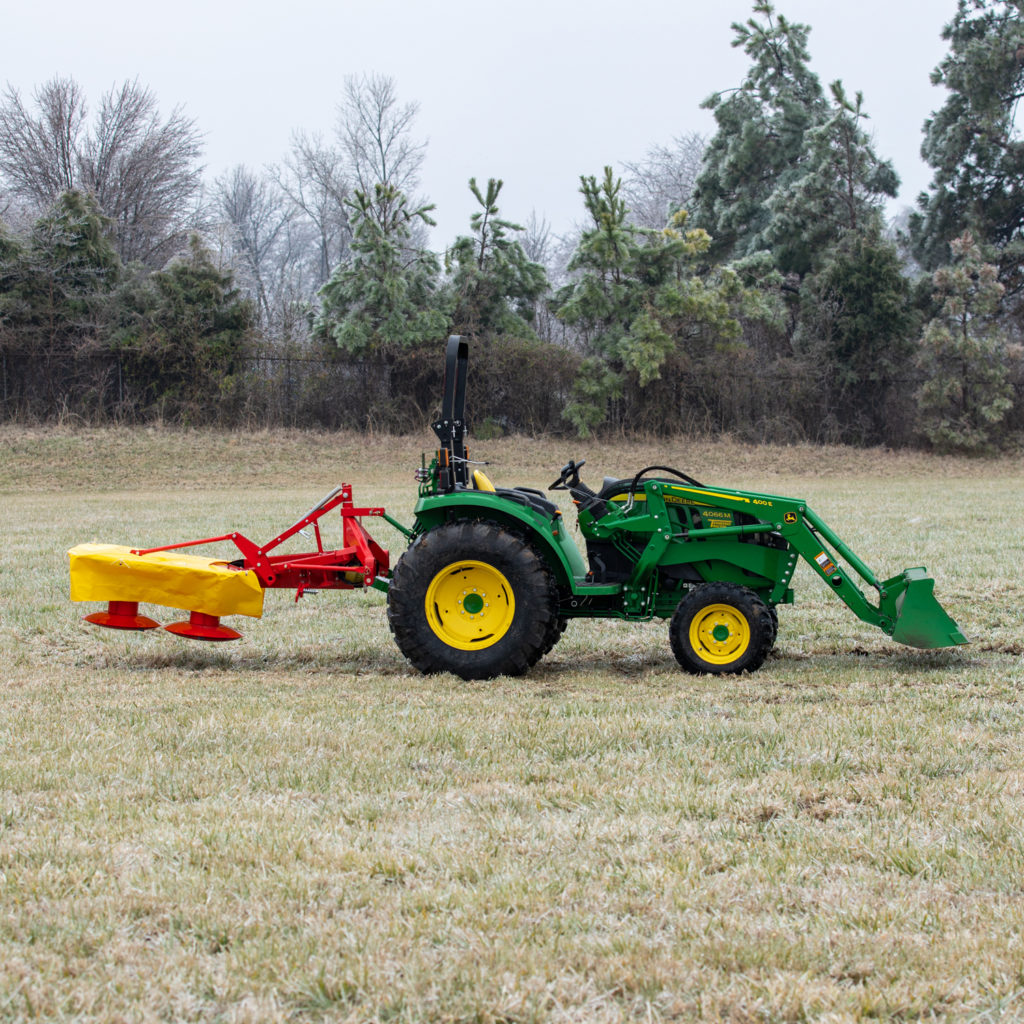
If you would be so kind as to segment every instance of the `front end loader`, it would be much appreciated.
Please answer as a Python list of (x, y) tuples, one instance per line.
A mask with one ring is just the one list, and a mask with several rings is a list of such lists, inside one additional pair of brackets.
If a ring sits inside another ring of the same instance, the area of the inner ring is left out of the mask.
[[(137, 611), (140, 600), (188, 610), (191, 618), (165, 628), (193, 639), (226, 640), (239, 635), (219, 621), (225, 614), (261, 615), (263, 589), (286, 586), (297, 591), (373, 587), (387, 592), (387, 621), (399, 649), (423, 672), (450, 671), (468, 680), (522, 674), (551, 650), (573, 618), (668, 619), (670, 644), (681, 667), (693, 673), (736, 673), (758, 669), (774, 645), (779, 627), (777, 608), (793, 602), (792, 578), (801, 557), (858, 618), (906, 645), (930, 650), (968, 642), (933, 594), (934, 582), (923, 568), (911, 568), (882, 581), (803, 500), (705, 485), (678, 469), (651, 465), (626, 478), (606, 478), (597, 491), (580, 479), (584, 461), (568, 461), (548, 489), (569, 492), (585, 550), (579, 549), (559, 507), (544, 491), (529, 487), (498, 488), (467, 454), (465, 404), (469, 345), (457, 336), (448, 340), (441, 417), (432, 425), (439, 442), (434, 458), (418, 470), (419, 494), (409, 530), (378, 508), (356, 508), (348, 485), (342, 485), (270, 543), (260, 547), (238, 533), (146, 550), (86, 544), (71, 550), (72, 600), (108, 601), (107, 610), (86, 616), (94, 624), (123, 629), (153, 629), (158, 623)], [(364, 516), (383, 517), (405, 535), (409, 544), (394, 565), (361, 524)], [(181, 554), (181, 548), (232, 541), (241, 557), (226, 562)], [(279, 545), (309, 526), (314, 530), (318, 550), (300, 555), (276, 554)], [(319, 521), (331, 509), (341, 513), (343, 547), (325, 548)]]

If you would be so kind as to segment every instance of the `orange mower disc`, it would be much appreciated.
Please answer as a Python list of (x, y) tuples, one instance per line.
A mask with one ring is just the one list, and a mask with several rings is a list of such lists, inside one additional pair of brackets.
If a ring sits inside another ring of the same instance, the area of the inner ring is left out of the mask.
[(242, 634), (231, 628), (220, 624), (220, 617), (192, 611), (188, 621), (176, 622), (166, 626), (166, 630), (180, 636), (193, 639), (208, 641), (226, 641), (240, 638)]
[(83, 617), (84, 621), (110, 628), (129, 630), (143, 630), (159, 628), (160, 624), (151, 618), (138, 614), (138, 602), (124, 601), (109, 601), (107, 612), (97, 612)]

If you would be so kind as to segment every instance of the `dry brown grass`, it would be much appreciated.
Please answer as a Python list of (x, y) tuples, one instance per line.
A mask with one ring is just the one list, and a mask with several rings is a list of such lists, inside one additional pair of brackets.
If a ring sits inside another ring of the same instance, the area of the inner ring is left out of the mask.
[[(892, 453), (687, 443), (598, 445), (506, 440), (474, 445), (498, 482), (548, 484), (568, 455), (586, 455), (594, 479), (665, 461), (710, 482), (803, 495), (881, 572), (927, 563), (943, 600), (976, 642), (953, 652), (910, 652), (860, 624), (806, 572), (798, 578), (798, 606), (784, 610), (777, 654), (754, 676), (720, 679), (683, 676), (669, 654), (664, 624), (572, 623), (562, 643), (527, 678), (479, 684), (413, 674), (389, 640), (380, 593), (304, 598), (272, 592), (263, 621), (243, 620), (243, 641), (217, 646), (89, 629), (66, 599), (66, 547), (87, 539), (149, 544), (238, 528), (262, 540), (343, 479), (408, 523), (422, 438), (376, 440), (324, 435), (1, 431), (0, 505), (6, 524), (0, 582), (0, 1020), (406, 1020), (490, 1021), (1008, 1019), (1024, 1018), (1024, 719), (1017, 511), (1024, 497), (1024, 471), (1013, 461), (977, 463)], [(377, 530), (398, 554), (398, 532)]]
[[(91, 491), (160, 489), (177, 480), (184, 488), (221, 487), (228, 481), (240, 486), (321, 487), (321, 482), (346, 474), (372, 484), (409, 479), (422, 451), (435, 445), (431, 434), (368, 437), (351, 432), (169, 430), (158, 428), (24, 428), (0, 425), (0, 492), (84, 488)], [(753, 475), (762, 484), (777, 479), (890, 478), (900, 480), (942, 476), (955, 480), (1019, 474), (1018, 459), (937, 458), (919, 452), (813, 446), (750, 446), (727, 440), (647, 439), (607, 443), (515, 437), (470, 443), (474, 457), (491, 460), (502, 475), (545, 487), (569, 457), (587, 456), (591, 476), (629, 474), (648, 464), (667, 464), (707, 481), (748, 486)]]

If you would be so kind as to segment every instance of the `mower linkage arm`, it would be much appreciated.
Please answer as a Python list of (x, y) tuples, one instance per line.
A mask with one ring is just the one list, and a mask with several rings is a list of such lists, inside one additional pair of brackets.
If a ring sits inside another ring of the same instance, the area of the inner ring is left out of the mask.
[[(244, 557), (239, 562), (230, 563), (238, 568), (255, 571), (263, 587), (299, 587), (299, 592), (322, 587), (348, 589), (355, 585), (374, 586), (378, 574), (389, 572), (389, 554), (374, 543), (359, 521), (364, 516), (389, 518), (382, 507), (353, 507), (351, 485), (343, 484), (330, 492), (308, 512), (275, 538), (264, 545), (258, 545), (239, 532), (145, 549), (132, 549), (132, 555), (143, 555), (200, 546), (230, 540)], [(318, 521), (327, 513), (337, 508), (343, 523), (344, 547), (331, 551), (324, 549)], [(314, 527), (317, 551), (293, 555), (271, 555), (271, 551), (308, 526)]]

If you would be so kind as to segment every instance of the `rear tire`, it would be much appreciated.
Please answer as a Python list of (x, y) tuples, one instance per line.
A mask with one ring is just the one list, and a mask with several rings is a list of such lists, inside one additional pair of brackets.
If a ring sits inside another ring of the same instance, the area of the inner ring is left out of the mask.
[(543, 646), (537, 660), (550, 652), (558, 642), (568, 625), (568, 619), (564, 617), (554, 617), (549, 625)]
[(697, 674), (721, 674), (754, 671), (763, 663), (773, 643), (775, 633), (769, 608), (754, 592), (737, 584), (716, 582), (701, 585), (690, 592), (679, 604), (670, 622), (670, 642), (677, 661), (686, 671)]
[(401, 652), (423, 673), (450, 671), (467, 680), (522, 674), (550, 649), (557, 637), (556, 590), (547, 566), (527, 542), (495, 523), (467, 520), (441, 526), (418, 537), (397, 562), (388, 592), (388, 623)]

